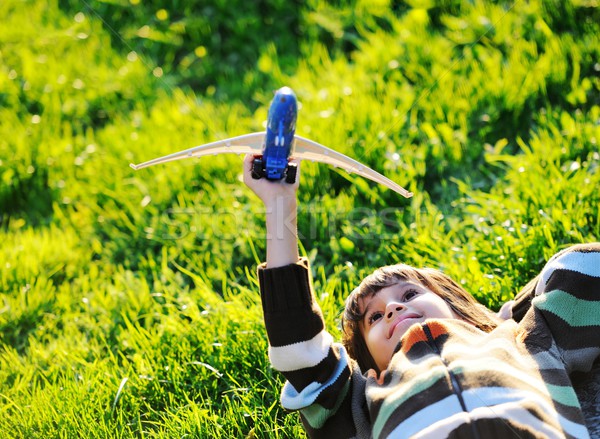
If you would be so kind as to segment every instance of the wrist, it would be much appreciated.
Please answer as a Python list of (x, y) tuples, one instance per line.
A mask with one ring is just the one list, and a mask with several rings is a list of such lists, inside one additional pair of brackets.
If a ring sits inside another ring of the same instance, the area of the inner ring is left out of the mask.
[(296, 211), (297, 207), (297, 199), (294, 193), (290, 195), (279, 195), (271, 199), (265, 200), (264, 204), (267, 214), (274, 212)]
[(280, 239), (285, 238), (289, 240), (292, 236), (295, 243), (297, 232), (297, 205), (295, 199), (284, 199), (280, 198), (274, 203), (266, 207), (266, 216), (267, 238), (270, 239)]

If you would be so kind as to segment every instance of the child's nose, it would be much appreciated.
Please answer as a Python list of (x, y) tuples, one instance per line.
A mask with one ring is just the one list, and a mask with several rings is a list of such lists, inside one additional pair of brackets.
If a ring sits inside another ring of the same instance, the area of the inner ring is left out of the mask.
[(400, 303), (393, 302), (393, 303), (388, 304), (386, 308), (386, 316), (387, 320), (391, 320), (394, 316), (397, 313), (405, 309), (404, 305)]

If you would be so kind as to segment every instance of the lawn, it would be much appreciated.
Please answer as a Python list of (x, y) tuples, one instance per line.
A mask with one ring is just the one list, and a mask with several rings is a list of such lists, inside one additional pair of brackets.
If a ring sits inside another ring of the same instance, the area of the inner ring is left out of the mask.
[(278, 403), (282, 377), (269, 366), (255, 267), (265, 258), (264, 215), (258, 199), (241, 182), (242, 157), (231, 155), (181, 161), (134, 171), (128, 165), (215, 140), (262, 130), (273, 91), (286, 84), (294, 89), (301, 104), (297, 132), (365, 163), (415, 193), (411, 200), (342, 170), (313, 163), (303, 163), (299, 215), (300, 249), (311, 261), (316, 292), (331, 332), (337, 336), (344, 297), (375, 267), (396, 262), (441, 268), (489, 307), (496, 309), (537, 273), (551, 254), (572, 243), (600, 240), (600, 6), (596, 0), (467, 1), (445, 0), (304, 2), (228, 0), (149, 1), (135, 0), (3, 0), (0, 4), (0, 340), (0, 437), (31, 438), (213, 438), (292, 438), (305, 436), (296, 414), (285, 412)]

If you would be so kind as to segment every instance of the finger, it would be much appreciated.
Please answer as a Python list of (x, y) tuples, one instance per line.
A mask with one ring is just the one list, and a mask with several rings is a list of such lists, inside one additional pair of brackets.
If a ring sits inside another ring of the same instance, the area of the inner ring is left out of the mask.
[(243, 180), (246, 185), (249, 185), (253, 180), (251, 177), (252, 168), (253, 164), (254, 156), (250, 154), (246, 154), (244, 158), (243, 165)]
[(246, 154), (244, 157), (244, 170), (246, 170), (251, 169), (253, 160), (254, 160), (255, 156), (250, 154)]

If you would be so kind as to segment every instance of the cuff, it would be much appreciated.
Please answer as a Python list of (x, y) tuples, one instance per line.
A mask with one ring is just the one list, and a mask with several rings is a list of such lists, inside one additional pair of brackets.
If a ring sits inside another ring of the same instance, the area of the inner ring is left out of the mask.
[(263, 262), (258, 268), (258, 275), (260, 287), (262, 304), (264, 312), (269, 314), (278, 313), (306, 308), (312, 308), (312, 289), (310, 280), (309, 263), (306, 258), (302, 258), (296, 263), (274, 268), (267, 268)]
[(262, 265), (258, 267), (258, 273), (265, 324), (270, 344), (275, 347), (311, 340), (324, 329), (323, 317), (320, 309), (313, 296), (313, 291), (310, 279), (309, 264), (307, 258), (302, 258), (297, 263), (269, 269)]

